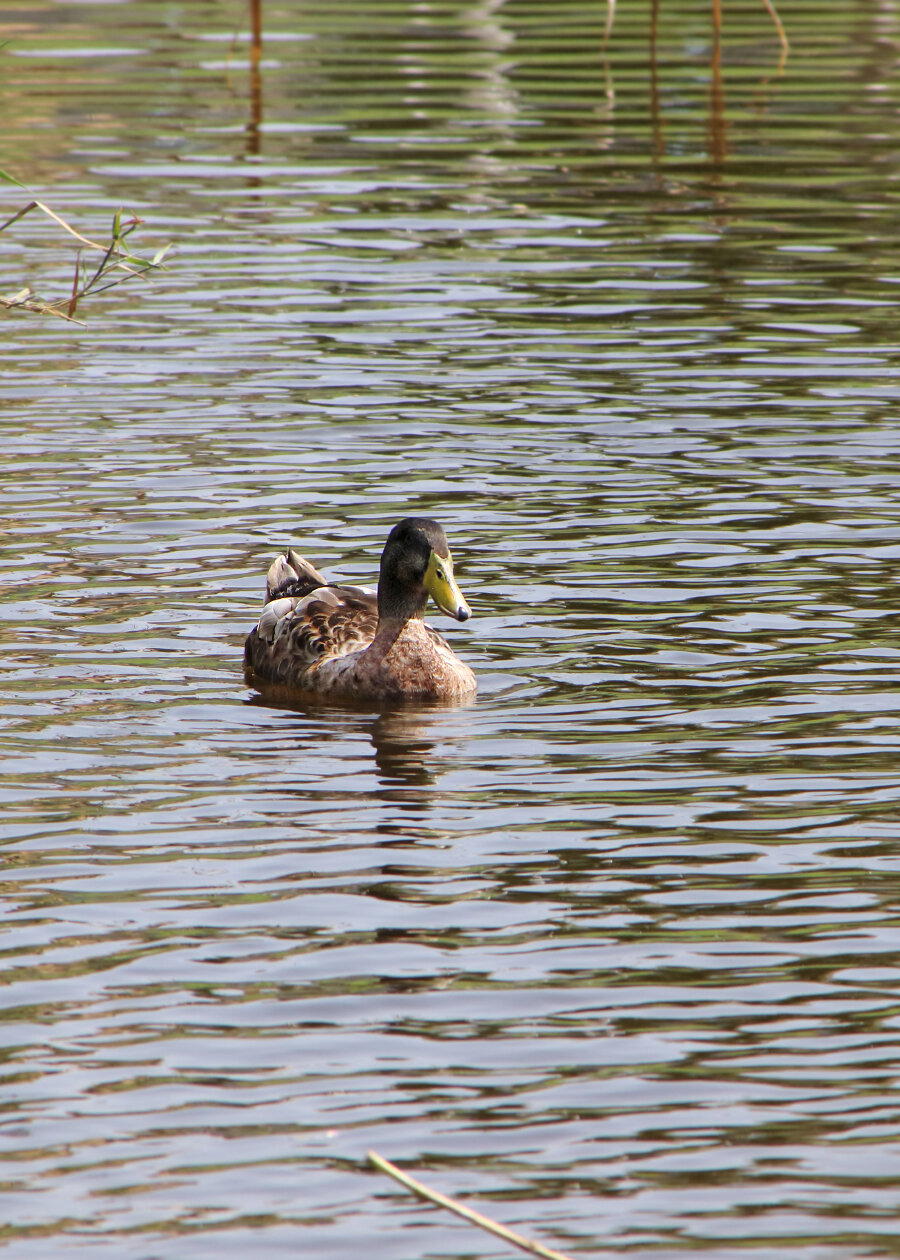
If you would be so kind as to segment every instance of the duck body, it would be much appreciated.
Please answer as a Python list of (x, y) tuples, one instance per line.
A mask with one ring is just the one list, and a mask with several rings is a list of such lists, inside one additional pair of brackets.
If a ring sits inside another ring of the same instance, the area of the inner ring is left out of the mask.
[(414, 700), (453, 702), (472, 697), (477, 687), (475, 676), (422, 616), (429, 593), (447, 614), (465, 621), (470, 613), (454, 578), (449, 550), (441, 527), (426, 518), (407, 518), (392, 530), (383, 553), (378, 593), (363, 587), (333, 584), (292, 548), (275, 560), (267, 575), (266, 604), (259, 622), (246, 639), (244, 659), (247, 682), (257, 686), (273, 685), (334, 701), (395, 702)]

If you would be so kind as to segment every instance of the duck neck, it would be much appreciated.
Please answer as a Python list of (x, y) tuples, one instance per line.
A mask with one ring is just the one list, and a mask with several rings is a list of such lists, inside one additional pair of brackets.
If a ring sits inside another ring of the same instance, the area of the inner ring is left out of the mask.
[(423, 586), (418, 589), (397, 591), (391, 582), (385, 581), (383, 571), (378, 590), (378, 622), (376, 632), (372, 642), (366, 650), (367, 660), (371, 663), (379, 664), (391, 649), (408, 622), (424, 615), (427, 599), (427, 595)]
[(379, 618), (376, 634), (364, 654), (367, 663), (378, 665), (382, 662), (402, 632), (409, 619), (408, 617), (386, 616), (382, 614)]

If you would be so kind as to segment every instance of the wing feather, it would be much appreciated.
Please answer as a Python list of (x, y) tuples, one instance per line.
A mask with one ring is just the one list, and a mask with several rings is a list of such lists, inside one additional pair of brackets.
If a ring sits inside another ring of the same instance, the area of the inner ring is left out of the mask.
[(321, 662), (337, 659), (368, 647), (376, 632), (378, 621), (377, 596), (361, 587), (330, 585), (320, 585), (301, 597), (283, 594), (268, 602), (257, 626), (247, 639), (244, 661), (257, 676), (274, 682), (295, 683), (311, 676)]
[(327, 578), (323, 575), (308, 561), (293, 549), (289, 548), (283, 555), (279, 555), (268, 570), (266, 582), (266, 597), (267, 603), (277, 598), (289, 596), (305, 596), (317, 588), (327, 585)]

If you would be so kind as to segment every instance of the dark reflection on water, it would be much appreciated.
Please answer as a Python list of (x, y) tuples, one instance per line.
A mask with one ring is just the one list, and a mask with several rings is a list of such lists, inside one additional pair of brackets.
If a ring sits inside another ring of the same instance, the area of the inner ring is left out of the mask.
[[(303, 715), (303, 721), (297, 724), (297, 753), (302, 759), (311, 731), (317, 742), (339, 741), (346, 736), (346, 723), (352, 720), (354, 736), (369, 737), (379, 786), (376, 795), (401, 802), (410, 800), (427, 804), (432, 789), (437, 789), (440, 775), (435, 765), (440, 759), (435, 722), (445, 712), (470, 707), (470, 703), (452, 706), (411, 704), (404, 707), (373, 711), (371, 704), (358, 706), (347, 705), (338, 710), (327, 704), (292, 700), (287, 693), (252, 693), (247, 702), (267, 709), (274, 708)], [(404, 786), (415, 790), (407, 794), (401, 791), (391, 792)]]
[[(0, 347), (3, 461), (4, 858), (4, 1241), (13, 1256), (270, 1254), (390, 1257), (487, 1254), (491, 1244), (394, 1192), (363, 1161), (371, 1146), (574, 1254), (852, 1257), (895, 1254), (898, 1207), (898, 689), (897, 280), (897, 30), (889, 5), (785, 8), (794, 53), (783, 70), (764, 5), (730, 3), (717, 75), (706, 9), (662, 12), (652, 63), (645, 8), (621, 5), (605, 62), (601, 10), (572, 2), (268, 5), (257, 66), (221, 6), (38, 3), (12, 10), (0, 84), (7, 130), (4, 165), (94, 237), (121, 203), (144, 215), (147, 249), (175, 240), (173, 268), (154, 285), (111, 292), (85, 308), (87, 330), (9, 315)], [(289, 538), (322, 566), (371, 581), (387, 526), (413, 510), (445, 524), (475, 619), (443, 630), (480, 675), (480, 698), (470, 707), (373, 712), (283, 705), (241, 686), (241, 641), (258, 614), (266, 563)], [(4, 294), (28, 282), (47, 295), (69, 292), (71, 261), (52, 225), (29, 218), (3, 237)]]

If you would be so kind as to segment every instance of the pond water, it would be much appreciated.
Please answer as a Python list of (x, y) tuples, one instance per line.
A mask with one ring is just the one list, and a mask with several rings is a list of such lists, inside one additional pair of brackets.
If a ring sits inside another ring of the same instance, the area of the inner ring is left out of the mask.
[[(900, 1184), (900, 799), (898, 373), (898, 13), (886, 0), (783, 2), (793, 52), (781, 71), (772, 23), (757, 0), (727, 1), (719, 74), (705, 5), (664, 5), (652, 57), (647, 5), (622, 5), (604, 58), (603, 7), (569, 0), (266, 3), (260, 66), (249, 60), (243, 4), (10, 0), (2, 56), (3, 166), (95, 240), (119, 205), (142, 215), (137, 250), (175, 243), (168, 271), (85, 302), (85, 328), (21, 313), (2, 314), (4, 752), (2, 1238), (11, 1257), (307, 1256), (388, 1260), (509, 1255), (509, 1248), (407, 1195), (365, 1162), (370, 1147), (491, 1215), (574, 1256), (848, 1257), (896, 1255)], [(378, 712), (276, 706), (246, 689), (241, 641), (259, 614), (265, 567), (289, 541), (326, 569), (370, 580), (389, 525), (413, 511), (445, 524), (474, 617), (465, 627), (434, 618), (481, 679), (474, 705)], [(72, 242), (32, 214), (0, 237), (4, 294), (29, 283), (46, 297), (68, 292)], [(28, 195), (4, 185), (3, 218)]]

